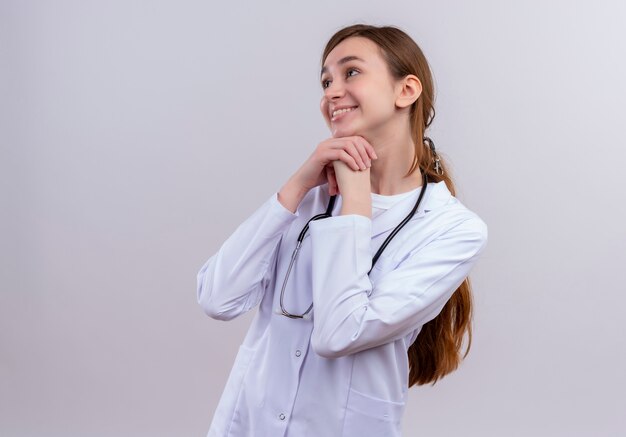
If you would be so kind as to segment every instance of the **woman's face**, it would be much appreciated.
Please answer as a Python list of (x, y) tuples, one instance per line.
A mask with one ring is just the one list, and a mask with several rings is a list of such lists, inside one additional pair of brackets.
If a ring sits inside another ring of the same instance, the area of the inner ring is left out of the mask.
[[(321, 75), (321, 86), (324, 93), (320, 103), (320, 109), (333, 137), (342, 137), (358, 135), (368, 138), (375, 138), (384, 131), (384, 127), (396, 114), (395, 100), (397, 96), (393, 81), (379, 48), (373, 41), (363, 37), (349, 37), (336, 46), (328, 55), (325, 60)], [(344, 107), (355, 109), (333, 115), (333, 110)]]

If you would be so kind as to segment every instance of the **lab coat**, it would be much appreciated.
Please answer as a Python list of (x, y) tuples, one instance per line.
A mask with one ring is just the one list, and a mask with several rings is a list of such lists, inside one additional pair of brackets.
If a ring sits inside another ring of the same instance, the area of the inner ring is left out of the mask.
[(280, 291), (299, 234), (310, 217), (326, 211), (329, 198), (327, 183), (310, 190), (294, 213), (283, 206), (275, 192), (246, 220), (233, 233), (201, 268), (197, 276), (197, 301), (207, 315), (216, 320), (230, 320), (258, 306), (258, 310), (239, 349), (212, 420), (207, 437), (401, 437), (401, 422), (407, 399), (409, 367), (407, 351), (424, 324), (438, 315), (446, 302), (470, 272), (487, 243), (487, 227), (480, 217), (453, 197), (443, 181), (430, 184), (415, 215), (388, 244), (369, 275), (373, 256), (385, 239), (413, 208), (420, 190), (402, 200), (374, 219), (358, 214), (340, 215), (342, 196), (337, 196), (332, 217), (311, 222), (285, 291), (284, 306), (290, 313), (301, 314), (314, 304), (308, 319), (291, 319), (280, 314)]

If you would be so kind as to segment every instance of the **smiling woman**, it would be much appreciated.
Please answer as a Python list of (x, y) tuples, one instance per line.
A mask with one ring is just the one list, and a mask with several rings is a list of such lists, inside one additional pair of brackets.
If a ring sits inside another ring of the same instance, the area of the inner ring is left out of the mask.
[(346, 112), (350, 112), (358, 107), (359, 106), (350, 106), (348, 107), (336, 107), (331, 113), (331, 121), (337, 121), (340, 117), (341, 119), (342, 115), (348, 113)]
[(416, 43), (402, 29), (358, 24), (343, 28), (330, 38), (322, 57), (320, 110), (332, 136), (320, 142), (300, 168), (247, 219), (202, 266), (197, 276), (197, 300), (209, 317), (229, 321), (259, 305), (257, 314), (236, 358), (209, 431), (208, 436), (302, 436), (390, 437), (401, 436), (401, 422), (410, 386), (433, 383), (458, 368), (462, 341), (466, 333), (471, 344), (471, 290), (468, 276), (487, 244), (487, 225), (455, 197), (454, 186), (432, 142), (424, 133), (434, 118), (433, 82), (427, 61)]

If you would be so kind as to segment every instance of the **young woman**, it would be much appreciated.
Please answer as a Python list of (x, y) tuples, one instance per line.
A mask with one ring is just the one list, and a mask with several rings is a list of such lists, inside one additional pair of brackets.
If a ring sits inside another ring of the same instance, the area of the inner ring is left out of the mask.
[(197, 300), (208, 316), (220, 320), (230, 320), (259, 305), (257, 314), (239, 350), (208, 433), (208, 437), (242, 436), (276, 437), (382, 437), (399, 436), (409, 387), (434, 382), (459, 367), (462, 338), (467, 332), (471, 344), (471, 290), (468, 275), (487, 243), (487, 225), (454, 196), (454, 188), (445, 165), (424, 133), (435, 117), (433, 81), (427, 61), (417, 44), (399, 28), (356, 24), (340, 30), (329, 40), (322, 56), (321, 83), (321, 112), (333, 136), (320, 143), (302, 166), (230, 236), (200, 270), (197, 277)]

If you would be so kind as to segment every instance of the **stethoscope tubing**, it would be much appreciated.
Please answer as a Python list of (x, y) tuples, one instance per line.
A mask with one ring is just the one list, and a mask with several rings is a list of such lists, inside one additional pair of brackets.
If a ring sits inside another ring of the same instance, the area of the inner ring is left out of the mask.
[[(330, 197), (326, 212), (316, 215), (309, 219), (299, 235), (296, 246), (292, 254), (289, 266), (282, 286), (280, 300), (281, 310), (281, 314), (291, 318), (302, 318), (310, 312), (313, 306), (312, 302), (306, 312), (301, 315), (292, 314), (286, 311), (283, 304), (284, 293), (289, 276), (298, 254), (306, 233), (309, 227), (311, 221), (332, 217), (332, 212), (336, 199), (336, 195)], [(428, 180), (426, 172), (422, 171), (423, 181), (419, 196), (412, 210), (394, 230), (390, 234), (379, 248), (373, 258), (371, 267), (367, 274), (370, 274), (375, 264), (386, 247), (394, 237), (410, 220), (416, 212), (426, 191)]]

